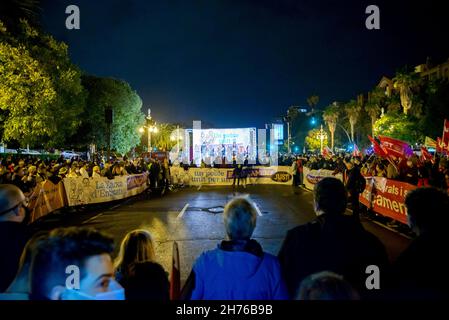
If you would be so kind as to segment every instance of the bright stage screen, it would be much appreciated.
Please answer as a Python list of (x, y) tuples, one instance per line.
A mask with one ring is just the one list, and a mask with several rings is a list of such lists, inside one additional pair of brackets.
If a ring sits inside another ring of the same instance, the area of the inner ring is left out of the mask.
[(256, 147), (256, 128), (237, 128), (235, 129), (193, 129), (193, 147), (195, 163), (201, 163), (201, 159), (211, 161), (212, 159), (216, 163), (218, 158), (225, 159), (229, 162), (232, 162), (232, 158), (243, 161), (247, 155), (250, 161), (256, 159), (257, 152)]

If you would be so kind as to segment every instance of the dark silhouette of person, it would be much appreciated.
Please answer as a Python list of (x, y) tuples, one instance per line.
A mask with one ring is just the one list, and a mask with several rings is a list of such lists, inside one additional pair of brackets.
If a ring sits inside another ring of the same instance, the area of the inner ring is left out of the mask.
[(449, 197), (446, 192), (430, 187), (416, 189), (407, 194), (405, 202), (407, 208), (409, 224), (417, 235), (406, 250), (400, 255), (392, 267), (391, 282), (393, 298), (408, 299), (448, 299), (449, 278), (444, 274), (449, 267), (449, 262), (445, 253), (449, 245), (447, 234), (447, 228), (449, 221)]
[(364, 229), (362, 225), (351, 217), (344, 214), (346, 209), (347, 201), (346, 189), (340, 180), (333, 178), (325, 178), (315, 185), (314, 194), (314, 206), (317, 218), (310, 222), (294, 228), (288, 232), (278, 255), (285, 280), (291, 297), (295, 297), (300, 284), (308, 275), (323, 271), (330, 271), (341, 275), (359, 292), (362, 297), (368, 293), (365, 284), (367, 276), (366, 269), (369, 265), (376, 265), (382, 270), (388, 263), (387, 255), (383, 244), (373, 235)]

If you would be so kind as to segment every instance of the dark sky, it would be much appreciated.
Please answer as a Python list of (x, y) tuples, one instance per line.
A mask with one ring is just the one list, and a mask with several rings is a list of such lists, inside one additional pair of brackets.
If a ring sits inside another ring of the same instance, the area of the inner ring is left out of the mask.
[[(383, 1), (253, 0), (131, 0), (127, 1), (109, 0), (47, 0), (43, 6), (43, 28), (58, 39), (67, 42), (72, 60), (89, 74), (119, 78), (129, 82), (142, 98), (144, 111), (151, 106), (153, 117), (158, 121), (191, 123), (194, 119), (208, 122), (218, 127), (261, 127), (272, 118), (281, 115), (291, 105), (306, 105), (306, 98), (315, 92), (320, 96), (319, 106), (323, 107), (335, 100), (345, 101), (371, 89), (383, 75), (393, 75), (398, 68), (405, 65), (415, 66), (425, 61), (427, 56), (440, 63), (449, 57), (448, 40), (449, 22), (443, 1)], [(65, 7), (71, 4), (79, 5), (81, 13), (81, 30), (67, 30), (65, 26)], [(380, 7), (381, 30), (366, 30), (365, 25), (365, 8), (372, 3)]]

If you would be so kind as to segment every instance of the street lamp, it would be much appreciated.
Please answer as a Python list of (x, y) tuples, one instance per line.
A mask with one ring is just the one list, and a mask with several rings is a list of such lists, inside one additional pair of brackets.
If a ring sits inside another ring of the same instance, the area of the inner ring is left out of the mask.
[(319, 132), (317, 135), (317, 138), (320, 139), (320, 151), (322, 154), (323, 150), (323, 143), (324, 139), (328, 138), (326, 133), (323, 129), (323, 125), (321, 124)]
[(148, 112), (148, 114), (146, 118), (146, 124), (148, 125), (139, 128), (139, 132), (142, 133), (146, 132), (145, 131), (145, 129), (147, 129), (148, 135), (148, 152), (151, 152), (152, 149), (151, 144), (151, 133), (157, 133), (158, 131), (157, 127), (156, 126), (156, 122), (152, 119), (151, 114), (151, 110), (149, 107)]

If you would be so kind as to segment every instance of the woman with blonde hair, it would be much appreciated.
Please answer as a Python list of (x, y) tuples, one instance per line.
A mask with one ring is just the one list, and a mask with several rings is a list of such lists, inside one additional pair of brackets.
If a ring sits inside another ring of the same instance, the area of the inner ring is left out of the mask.
[(169, 286), (168, 275), (160, 264), (156, 262), (153, 239), (149, 231), (142, 229), (138, 229), (130, 232), (125, 236), (121, 244), (119, 254), (114, 263), (116, 280), (125, 288), (125, 295), (127, 300), (169, 300)]

